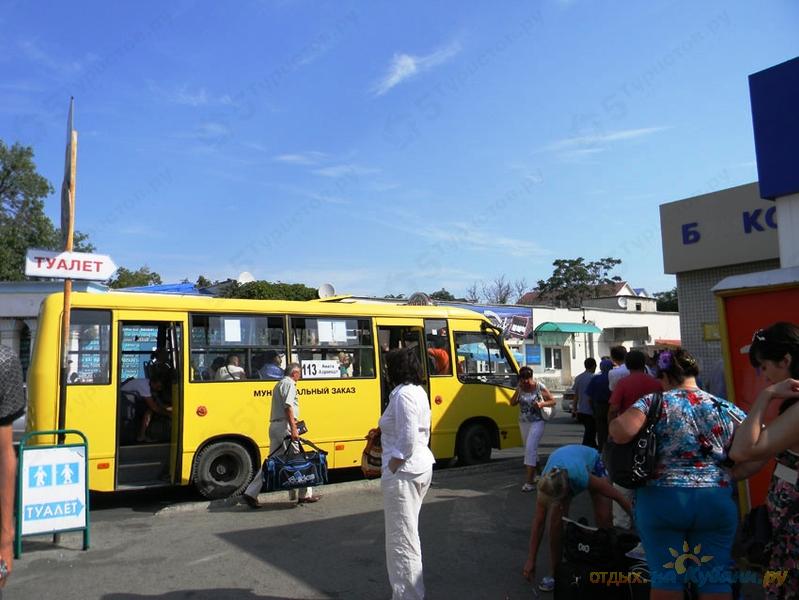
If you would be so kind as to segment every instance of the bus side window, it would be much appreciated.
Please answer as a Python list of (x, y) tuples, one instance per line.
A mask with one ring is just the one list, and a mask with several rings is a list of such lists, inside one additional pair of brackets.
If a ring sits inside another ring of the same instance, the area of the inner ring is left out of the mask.
[(425, 330), (426, 350), (428, 358), (430, 374), (434, 376), (452, 375), (450, 348), (447, 320), (435, 320), (429, 319), (425, 321)]
[(504, 348), (493, 332), (455, 332), (455, 340), (458, 378), (464, 382), (480, 382), (514, 388), (517, 382), (517, 377), (511, 364), (508, 359)]
[(109, 365), (109, 356), (111, 325), (111, 315), (110, 311), (96, 310), (72, 309), (70, 316), (70, 325), (68, 355), (68, 375), (67, 380), (69, 384), (108, 384), (110, 380)]

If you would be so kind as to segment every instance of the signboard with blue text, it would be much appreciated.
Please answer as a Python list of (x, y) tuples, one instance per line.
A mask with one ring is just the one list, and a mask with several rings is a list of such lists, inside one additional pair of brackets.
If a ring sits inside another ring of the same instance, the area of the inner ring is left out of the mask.
[(22, 471), (21, 534), (25, 535), (83, 528), (86, 524), (85, 447), (67, 447), (29, 448), (25, 450), (24, 471)]
[[(84, 530), (84, 549), (88, 548), (88, 525), (87, 446), (84, 439), (83, 443), (58, 446), (29, 446), (25, 444), (30, 437), (54, 432), (31, 432), (22, 439), (19, 448), (17, 514), (17, 536), (15, 554), (21, 553), (21, 537), (25, 536)], [(76, 432), (70, 431), (77, 435), (84, 436)]]

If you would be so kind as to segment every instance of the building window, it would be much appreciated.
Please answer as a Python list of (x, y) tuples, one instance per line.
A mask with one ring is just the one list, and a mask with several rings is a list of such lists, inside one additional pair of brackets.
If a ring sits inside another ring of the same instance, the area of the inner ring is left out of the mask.
[(642, 303), (640, 302), (636, 302), (635, 306), (635, 310), (638, 311), (642, 311)]
[(228, 381), (246, 379), (281, 379), (285, 367), (286, 343), (284, 318), (280, 316), (216, 315), (196, 314), (191, 316), (191, 329), (190, 344), (192, 381)]
[(562, 350), (559, 348), (554, 348), (546, 347), (545, 350), (545, 368), (558, 370), (562, 369)]
[(371, 319), (324, 317), (291, 318), (292, 361), (301, 365), (303, 379), (371, 378), (375, 377), (374, 346)]
[(111, 325), (111, 313), (107, 311), (74, 309), (70, 314), (70, 327), (68, 345), (68, 384), (108, 384), (110, 380), (109, 366), (110, 366), (109, 356)]

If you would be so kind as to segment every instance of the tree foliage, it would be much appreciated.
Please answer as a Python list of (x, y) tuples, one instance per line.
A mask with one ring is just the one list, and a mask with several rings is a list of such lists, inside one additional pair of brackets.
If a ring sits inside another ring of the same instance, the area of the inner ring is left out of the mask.
[(677, 289), (676, 287), (671, 290), (654, 293), (653, 295), (657, 300), (657, 310), (665, 312), (678, 312), (678, 300)]
[(538, 280), (538, 291), (542, 298), (552, 302), (557, 305), (573, 308), (580, 307), (583, 300), (599, 295), (602, 285), (608, 285), (622, 281), (619, 276), (611, 275), (611, 271), (623, 261), (616, 258), (603, 258), (587, 263), (582, 256), (575, 259), (558, 259), (553, 262), (553, 274), (546, 280)]
[[(16, 143), (10, 148), (0, 139), (0, 281), (16, 281), (25, 279), (24, 270), (26, 252), (30, 248), (53, 250), (63, 250), (60, 231), (44, 213), (44, 199), (54, 191), (49, 181), (38, 173), (35, 166), (33, 149)], [(93, 252), (94, 248), (86, 234), (75, 231), (73, 249), (80, 252)]]
[(152, 285), (158, 285), (163, 283), (159, 274), (151, 271), (147, 265), (140, 267), (137, 271), (132, 271), (124, 267), (119, 267), (115, 276), (107, 282), (110, 287), (116, 289), (134, 287), (140, 287)]
[(223, 292), (223, 296), (230, 298), (286, 300), (306, 301), (318, 298), (317, 290), (302, 284), (292, 284), (277, 282), (275, 283), (261, 280), (240, 284), (233, 281)]
[(441, 289), (428, 295), (432, 300), (441, 301), (452, 301), (456, 300), (455, 296), (451, 293), (442, 287)]

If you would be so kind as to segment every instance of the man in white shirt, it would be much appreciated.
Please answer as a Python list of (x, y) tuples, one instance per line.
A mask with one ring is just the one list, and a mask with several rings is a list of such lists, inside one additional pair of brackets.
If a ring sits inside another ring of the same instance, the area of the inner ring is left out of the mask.
[(611, 392), (613, 391), (617, 382), (630, 374), (630, 372), (625, 365), (625, 360), (627, 353), (627, 349), (623, 345), (615, 346), (610, 349), (610, 357), (615, 367), (608, 373), (609, 388)]
[(240, 366), (240, 360), (238, 355), (232, 354), (227, 357), (227, 364), (218, 369), (214, 378), (219, 381), (240, 380), (246, 379), (246, 374), (245, 369)]

